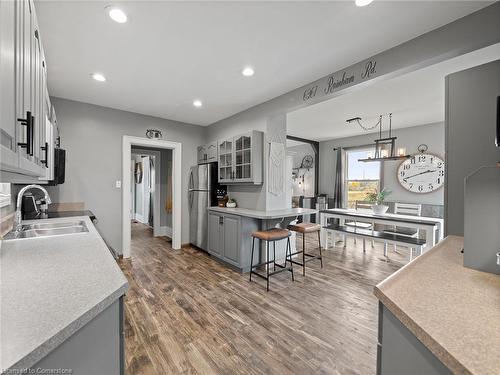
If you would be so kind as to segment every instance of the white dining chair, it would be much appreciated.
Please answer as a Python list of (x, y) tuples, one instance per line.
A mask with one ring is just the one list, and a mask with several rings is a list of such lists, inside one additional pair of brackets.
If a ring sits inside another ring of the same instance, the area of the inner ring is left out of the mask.
[[(421, 216), (422, 208), (422, 204), (404, 203), (396, 202), (394, 208), (394, 213), (397, 214), (415, 216)], [(418, 238), (420, 233), (418, 229), (393, 226), (394, 227), (384, 230), (384, 232), (404, 236), (414, 238)], [(397, 251), (397, 246), (398, 245), (394, 244), (394, 251)]]

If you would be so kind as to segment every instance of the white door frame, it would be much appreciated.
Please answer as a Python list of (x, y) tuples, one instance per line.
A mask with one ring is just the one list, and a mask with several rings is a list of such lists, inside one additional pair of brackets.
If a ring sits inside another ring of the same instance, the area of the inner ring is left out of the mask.
[(132, 146), (139, 146), (166, 149), (172, 150), (172, 182), (173, 186), (172, 190), (173, 200), (172, 225), (172, 249), (181, 249), (181, 213), (182, 193), (181, 189), (182, 175), (182, 165), (181, 161), (182, 155), (182, 147), (181, 143), (162, 140), (153, 139), (124, 135), (122, 141), (122, 249), (123, 258), (130, 258), (131, 237), (130, 212), (130, 196), (131, 150)]
[(161, 229), (160, 214), (161, 216), (160, 209), (161, 204), (160, 199), (161, 191), (160, 172), (162, 167), (161, 164), (161, 155), (160, 151), (156, 151), (144, 149), (145, 150), (134, 150), (131, 155), (143, 155), (154, 156), (155, 164), (155, 180), (153, 206), (153, 236), (165, 235)]

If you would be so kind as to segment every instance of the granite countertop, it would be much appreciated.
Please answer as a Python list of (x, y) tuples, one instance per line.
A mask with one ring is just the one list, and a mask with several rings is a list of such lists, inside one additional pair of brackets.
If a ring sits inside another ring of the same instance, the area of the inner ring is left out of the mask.
[(318, 210), (314, 209), (304, 208), (291, 208), (275, 210), (258, 210), (242, 208), (235, 208), (219, 207), (215, 206), (208, 209), (211, 211), (218, 212), (253, 218), (266, 220), (267, 219), (279, 219), (285, 217), (290, 217), (306, 215), (313, 214), (317, 214)]
[(0, 303), (1, 337), (0, 371), (5, 372), (12, 368), (28, 368), (34, 365), (78, 330), (123, 295), (128, 289), (127, 280), (123, 274), (88, 216), (28, 221), (23, 223), (84, 220), (90, 232), (41, 238), (34, 238), (2, 241), (0, 251), (1, 299)]
[(463, 267), (463, 237), (449, 236), (433, 248), (404, 267), (376, 286), (374, 292), (381, 302), (443, 363), (454, 373), (471, 374), (489, 374), (498, 373), (500, 365), (500, 276)]

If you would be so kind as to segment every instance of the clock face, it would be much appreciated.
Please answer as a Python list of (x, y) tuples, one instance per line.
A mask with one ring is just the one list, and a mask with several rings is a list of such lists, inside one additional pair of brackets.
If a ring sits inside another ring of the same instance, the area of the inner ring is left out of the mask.
[(398, 180), (401, 185), (410, 192), (419, 193), (429, 193), (438, 189), (443, 186), (445, 174), (445, 163), (441, 158), (435, 155), (424, 153), (420, 153), (414, 155), (400, 164), (397, 173)]

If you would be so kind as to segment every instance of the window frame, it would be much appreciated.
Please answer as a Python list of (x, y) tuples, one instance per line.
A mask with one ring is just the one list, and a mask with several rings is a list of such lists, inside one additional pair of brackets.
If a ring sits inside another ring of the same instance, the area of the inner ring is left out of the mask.
[[(363, 150), (372, 151), (374, 150), (374, 144), (367, 144), (365, 145), (356, 146), (348, 147), (344, 148), (345, 152), (345, 157), (344, 180), (344, 200), (346, 208), (349, 208), (349, 180), (349, 153), (363, 151)], [(383, 189), (384, 183), (384, 172), (383, 174), (384, 168), (383, 163), (379, 161), (379, 190)], [(358, 180), (351, 180), (354, 181), (360, 181)]]

